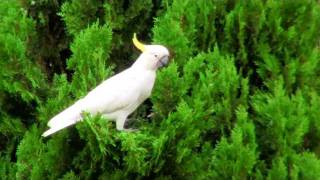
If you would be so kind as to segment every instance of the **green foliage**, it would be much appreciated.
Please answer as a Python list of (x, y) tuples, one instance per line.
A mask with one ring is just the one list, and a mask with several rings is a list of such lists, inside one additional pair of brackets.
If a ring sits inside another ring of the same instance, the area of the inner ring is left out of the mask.
[(61, 7), (61, 11), (60, 15), (63, 19), (66, 24), (67, 29), (70, 34), (75, 35), (79, 33), (89, 25), (93, 24), (97, 19), (101, 18), (102, 14), (101, 15), (102, 2), (97, 0), (90, 1), (86, 0), (72, 0), (70, 1), (66, 1)]
[(3, 157), (2, 156), (0, 160), (1, 164), (0, 174), (2, 178), (2, 179), (6, 180), (15, 179), (16, 166), (14, 162), (10, 162), (10, 158)]
[(138, 37), (142, 42), (146, 42), (150, 41), (150, 26), (152, 23), (154, 14), (158, 11), (159, 7), (157, 1), (147, 0), (133, 0), (129, 1), (123, 0), (119, 0), (115, 1), (105, 1), (103, 8), (104, 8), (104, 21), (108, 23), (111, 27), (113, 31), (112, 48), (111, 58), (116, 65), (117, 70), (121, 70), (127, 67), (133, 63), (132, 60), (137, 58), (137, 51), (133, 47), (131, 41), (133, 33), (137, 33)]
[(319, 171), (320, 162), (318, 158), (312, 153), (305, 152), (307, 153), (299, 154), (293, 156), (293, 163), (294, 161), (293, 168), (294, 166), (293, 170), (292, 175), (291, 174), (292, 179), (305, 179), (309, 180), (313, 179), (317, 179), (319, 176), (320, 175), (318, 169)]
[[(157, 80), (153, 95), (152, 95), (151, 99), (153, 103), (153, 108), (161, 118), (162, 118), (166, 117), (169, 113), (170, 112), (174, 111), (177, 105), (177, 104), (186, 93), (186, 84), (183, 78), (179, 77), (179, 73), (177, 67), (177, 65), (173, 62), (169, 67), (165, 69), (157, 76)], [(163, 94), (167, 94), (164, 97)]]
[(248, 119), (248, 115), (246, 111), (243, 107), (240, 107), (237, 112), (237, 122), (235, 128), (231, 131), (230, 143), (226, 138), (222, 137), (221, 141), (217, 144), (215, 149), (213, 153), (213, 157), (211, 163), (212, 168), (214, 169), (213, 178), (226, 179), (248, 179), (252, 174), (252, 172), (257, 160), (257, 155), (256, 148), (254, 124)]
[(34, 105), (41, 101), (40, 93), (41, 89), (47, 87), (44, 83), (44, 76), (39, 67), (28, 55), (28, 42), (30, 38), (34, 37), (35, 33), (33, 20), (27, 16), (27, 12), (19, 6), (18, 1), (0, 1), (0, 67), (0, 143), (1, 170), (0, 175), (8, 179), (12, 179), (17, 169), (16, 164), (12, 160), (16, 152), (16, 146), (21, 140), (28, 126), (34, 122), (34, 117), (35, 113)]
[[(0, 178), (5, 179), (235, 179), (320, 179), (320, 122), (320, 85), (319, 52), (320, 32), (320, 4), (314, 0), (279, 1), (269, 0), (150, 0), (116, 1), (60, 0), (1, 0), (0, 6)], [(134, 31), (142, 42), (164, 45), (170, 49), (171, 61), (169, 66), (158, 71), (151, 98), (138, 109), (131, 118), (139, 120), (127, 125), (138, 127), (138, 132), (118, 132), (114, 122), (109, 122), (100, 115), (85, 114), (83, 120), (74, 127), (67, 128), (48, 138), (41, 137), (49, 119), (73, 103), (110, 76), (130, 66), (138, 56), (138, 52), (130, 42)]]
[[(67, 68), (74, 71), (73, 78), (71, 86), (72, 89), (76, 89), (81, 92), (86, 92), (97, 85), (110, 75), (112, 67), (110, 67), (110, 63), (106, 61), (109, 57), (111, 46), (111, 29), (106, 25), (99, 27), (97, 23), (92, 25), (79, 34), (71, 45), (71, 50), (73, 54), (67, 63)], [(84, 94), (76, 95), (78, 97)], [(86, 76), (82, 75), (86, 73)]]
[[(27, 55), (26, 49), (27, 42), (30, 37), (34, 35), (34, 23), (31, 19), (27, 17), (27, 12), (20, 8), (16, 2), (6, 1), (2, 1), (0, 6), (1, 10), (0, 27), (1, 25), (0, 34), (0, 54), (1, 62), (0, 81), (1, 99), (5, 98), (6, 93), (19, 96), (23, 101), (29, 102), (32, 100), (37, 100), (38, 98), (35, 93), (36, 89), (38, 89), (42, 81), (43, 76), (42, 75), (39, 68), (33, 64), (34, 62), (29, 59)], [(1, 100), (2, 103), (5, 100)]]
[(22, 6), (24, 10), (26, 10), (29, 17), (33, 19), (35, 27), (36, 32), (32, 38), (29, 38), (28, 45), (28, 53), (32, 59), (36, 61), (46, 73), (45, 74), (50, 82), (55, 74), (66, 73), (65, 65), (65, 61), (68, 57), (70, 53), (70, 49), (69, 44), (71, 40), (67, 35), (67, 32), (65, 32), (65, 27), (64, 23), (58, 15), (58, 11), (59, 13), (61, 4), (65, 0), (56, 1), (58, 0), (18, 0)]
[[(281, 154), (290, 150), (287, 148), (296, 148), (300, 146), (303, 141), (303, 137), (308, 130), (308, 125), (309, 123), (308, 116), (306, 115), (308, 107), (302, 95), (298, 92), (297, 94), (290, 97), (287, 96), (282, 86), (283, 86), (281, 81), (277, 82), (277, 86), (272, 89), (272, 95), (266, 93), (262, 94), (258, 94), (253, 97), (253, 106), (257, 114), (256, 119), (258, 125), (262, 127), (261, 134), (261, 142), (265, 143), (270, 148), (276, 151)], [(272, 143), (267, 141), (269, 140), (263, 138), (263, 136), (267, 136), (270, 141), (269, 137), (273, 137)]]
[(267, 179), (271, 180), (276, 179), (278, 179), (283, 180), (288, 179), (288, 174), (286, 166), (284, 160), (285, 159), (281, 157), (277, 159), (275, 159), (272, 163), (272, 167), (269, 172)]
[(43, 169), (44, 165), (40, 158), (37, 157), (41, 155), (45, 145), (41, 143), (41, 139), (39, 139), (39, 130), (34, 127), (33, 127), (30, 132), (26, 132), (23, 139), (20, 143), (19, 147), (17, 150), (17, 165), (16, 163), (17, 169), (16, 178), (19, 179), (24, 179), (29, 177), (33, 179), (41, 179), (42, 176), (43, 178), (44, 173), (42, 169)]

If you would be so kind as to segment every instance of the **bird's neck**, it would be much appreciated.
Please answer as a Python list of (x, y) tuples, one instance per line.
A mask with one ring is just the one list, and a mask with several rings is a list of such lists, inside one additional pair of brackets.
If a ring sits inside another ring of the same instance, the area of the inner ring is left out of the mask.
[(131, 67), (134, 69), (144, 70), (149, 71), (156, 71), (156, 67), (153, 67), (153, 65), (149, 60), (148, 62), (148, 58), (142, 54), (141, 54), (135, 62)]

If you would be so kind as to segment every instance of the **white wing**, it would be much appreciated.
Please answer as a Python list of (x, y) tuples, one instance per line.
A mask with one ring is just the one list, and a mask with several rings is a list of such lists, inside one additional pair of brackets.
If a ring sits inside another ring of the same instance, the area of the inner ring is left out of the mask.
[(91, 113), (95, 113), (99, 112), (104, 114), (107, 113), (111, 113), (116, 111), (120, 109), (123, 109), (130, 105), (138, 99), (140, 94), (139, 90), (140, 88), (139, 84), (136, 80), (136, 76), (129, 71), (125, 71), (117, 76), (115, 76), (105, 81), (90, 92), (88, 94), (83, 100), (83, 110)]
[(81, 120), (81, 113), (84, 111), (89, 112), (95, 114), (99, 112), (104, 114), (113, 112), (124, 108), (128, 106), (139, 98), (139, 87), (140, 87), (137, 83), (135, 74), (128, 69), (108, 79), (91, 91), (82, 99), (81, 99), (68, 108), (63, 111), (54, 117), (48, 122), (48, 126), (51, 128), (42, 135), (45, 137), (52, 134)]

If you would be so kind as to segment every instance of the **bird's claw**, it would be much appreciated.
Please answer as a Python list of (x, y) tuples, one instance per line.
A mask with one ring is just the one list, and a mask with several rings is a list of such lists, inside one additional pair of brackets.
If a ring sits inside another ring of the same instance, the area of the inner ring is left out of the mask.
[(147, 118), (150, 118), (154, 116), (154, 113), (153, 112), (148, 115), (147, 114)]
[(128, 128), (127, 129), (123, 129), (124, 132), (137, 132), (138, 130), (139, 129)]

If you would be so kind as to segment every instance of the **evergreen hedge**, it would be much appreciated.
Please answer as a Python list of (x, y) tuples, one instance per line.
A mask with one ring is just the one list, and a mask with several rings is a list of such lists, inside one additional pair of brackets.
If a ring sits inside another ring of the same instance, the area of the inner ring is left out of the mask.
[[(320, 179), (320, 45), (320, 3), (315, 0), (224, 0), (116, 0), (0, 0), (0, 179), (192, 179)], [(170, 49), (172, 56), (170, 66), (159, 71), (152, 95), (130, 118), (135, 120), (127, 125), (140, 128), (139, 132), (129, 133), (116, 131), (115, 124), (97, 116), (87, 115), (85, 120), (48, 138), (41, 137), (48, 120), (81, 97), (105, 79), (131, 65), (140, 53), (132, 46), (131, 39), (135, 31), (143, 42), (163, 44)]]

